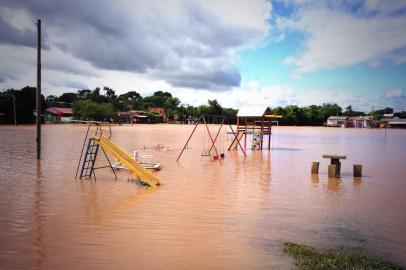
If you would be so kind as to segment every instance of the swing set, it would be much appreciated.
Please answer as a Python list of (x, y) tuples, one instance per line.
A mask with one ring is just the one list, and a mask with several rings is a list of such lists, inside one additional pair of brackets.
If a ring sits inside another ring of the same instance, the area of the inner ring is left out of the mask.
[[(216, 142), (222, 129), (224, 125), (228, 125), (230, 127), (231, 131), (234, 135), (234, 137), (237, 136), (232, 126), (229, 122), (224, 116), (220, 116), (206, 115), (202, 114), (196, 122), (195, 126), (188, 138), (177, 159), (177, 163), (178, 162), (184, 151), (187, 147), (189, 142), (194, 134), (194, 133), (201, 122), (205, 127), (208, 135), (207, 140), (207, 149), (206, 146), (206, 133), (204, 133), (204, 149), (201, 155), (209, 157), (211, 156), (213, 157), (214, 160), (218, 160), (221, 165), (222, 163), (221, 159), (224, 158), (224, 152), (220, 153), (220, 156), (218, 150), (216, 146)], [(208, 124), (210, 118), (215, 122), (220, 123), (220, 126), (216, 134), (213, 139), (212, 134), (209, 129)], [(245, 150), (244, 150), (239, 141), (238, 140), (238, 144), (245, 157), (246, 155)], [(224, 141), (220, 138), (220, 148), (224, 147)], [(214, 149), (214, 155), (212, 156), (212, 152)]]

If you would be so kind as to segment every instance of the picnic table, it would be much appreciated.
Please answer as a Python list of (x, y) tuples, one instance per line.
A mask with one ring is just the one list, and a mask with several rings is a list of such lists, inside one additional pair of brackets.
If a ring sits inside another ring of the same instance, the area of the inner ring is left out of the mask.
[(336, 166), (336, 170), (335, 175), (336, 177), (340, 176), (340, 172), (341, 164), (340, 159), (346, 159), (346, 155), (340, 155), (330, 154), (326, 154), (321, 157), (326, 158), (330, 158), (331, 160), (331, 165), (335, 165)]

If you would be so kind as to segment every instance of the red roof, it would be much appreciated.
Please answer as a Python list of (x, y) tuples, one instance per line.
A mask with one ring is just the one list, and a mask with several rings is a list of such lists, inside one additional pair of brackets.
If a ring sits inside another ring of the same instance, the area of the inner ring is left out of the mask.
[(51, 107), (46, 110), (46, 111), (51, 113), (58, 114), (70, 114), (71, 116), (72, 112), (72, 108), (65, 108), (55, 107)]

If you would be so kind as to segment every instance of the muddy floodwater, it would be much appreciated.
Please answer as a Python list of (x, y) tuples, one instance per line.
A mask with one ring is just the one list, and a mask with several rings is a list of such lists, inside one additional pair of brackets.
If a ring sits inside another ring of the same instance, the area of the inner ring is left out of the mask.
[[(162, 170), (156, 173), (164, 184), (158, 189), (147, 188), (132, 181), (129, 172), (119, 170), (117, 182), (109, 169), (96, 170), (97, 180), (75, 180), (76, 169), (86, 129), (86, 125), (44, 125), (42, 131), (42, 160), (36, 162), (35, 126), (0, 126), (0, 269), (292, 269), (293, 260), (282, 252), (282, 243), (290, 241), (322, 248), (363, 247), (369, 254), (379, 256), (406, 266), (406, 130), (274, 127), (271, 143), (271, 151), (248, 151), (245, 159), (241, 151), (228, 152), (227, 148), (231, 141), (223, 131), (220, 136), (219, 151), (226, 153), (222, 165), (201, 154), (208, 142), (203, 127), (199, 127), (179, 163), (176, 159), (193, 126), (181, 125), (153, 125), (113, 126), (112, 140), (127, 151), (143, 149), (161, 163)], [(328, 160), (321, 157), (328, 153), (348, 155), (342, 162), (341, 179), (329, 179), (327, 173)], [(363, 164), (363, 177), (354, 179), (352, 175), (353, 164)], [(319, 175), (311, 176), (310, 171), (312, 161), (320, 161)], [(97, 166), (103, 166), (108, 163), (103, 155), (98, 155)], [(152, 149), (159, 144), (164, 148)]]

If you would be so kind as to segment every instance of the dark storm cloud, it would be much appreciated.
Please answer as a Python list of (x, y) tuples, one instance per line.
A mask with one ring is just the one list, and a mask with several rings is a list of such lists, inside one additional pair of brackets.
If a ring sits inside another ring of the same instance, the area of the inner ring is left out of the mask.
[(83, 83), (80, 82), (67, 80), (68, 81), (57, 81), (59, 82), (52, 84), (56, 87), (64, 86), (70, 88), (81, 90), (82, 89), (89, 89), (87, 85)]
[(17, 45), (31, 47), (35, 47), (36, 45), (36, 32), (35, 32), (31, 30), (24, 30), (22, 31), (9, 25), (9, 24), (0, 17), (0, 43), (5, 44)]
[[(5, 0), (1, 5), (14, 9), (22, 9), (28, 12), (34, 18), (41, 18), (43, 22), (43, 28), (53, 45), (63, 51), (75, 57), (90, 63), (96, 68), (143, 73), (156, 79), (162, 79), (175, 86), (196, 88), (225, 89), (235, 86), (239, 86), (241, 79), (239, 72), (231, 63), (231, 59), (235, 50), (263, 36), (263, 31), (249, 27), (228, 23), (200, 5), (190, 1), (184, 1), (177, 14), (172, 14), (170, 10), (166, 11), (158, 5), (154, 8), (142, 9), (145, 3), (140, 2), (134, 6), (134, 1), (129, 1), (130, 6), (110, 1), (81, 1), (77, 0), (67, 1), (40, 0), (32, 1), (13, 1)], [(35, 46), (32, 41), (24, 38), (28, 33), (22, 33), (20, 37), (12, 38), (14, 44)], [(6, 29), (8, 33), (14, 29)], [(4, 29), (9, 25), (4, 24)]]

